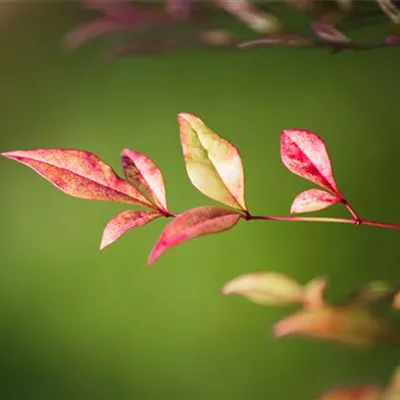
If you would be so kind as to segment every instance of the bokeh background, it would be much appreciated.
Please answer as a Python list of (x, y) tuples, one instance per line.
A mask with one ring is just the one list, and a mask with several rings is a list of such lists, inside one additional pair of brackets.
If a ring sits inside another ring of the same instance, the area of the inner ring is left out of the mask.
[[(230, 232), (198, 239), (169, 251), (151, 268), (146, 266), (147, 256), (165, 221), (161, 220), (127, 234), (100, 255), (98, 248), (103, 228), (113, 215), (127, 206), (69, 198), (26, 167), (1, 158), (0, 307), (0, 399), (136, 400), (310, 400), (336, 384), (386, 381), (399, 358), (399, 349), (387, 348), (363, 351), (296, 338), (272, 340), (270, 328), (288, 309), (263, 308), (239, 298), (220, 296), (220, 288), (229, 280), (243, 273), (266, 270), (282, 271), (303, 282), (320, 275), (330, 276), (331, 286), (327, 295), (338, 299), (370, 279), (399, 279), (399, 232), (334, 224), (243, 222)], [(119, 153), (126, 146), (147, 154), (163, 169), (171, 209), (175, 211), (212, 203), (192, 187), (185, 173), (175, 116), (180, 111), (195, 113), (240, 148), (245, 166), (247, 199), (250, 209), (257, 214), (287, 214), (292, 198), (311, 185), (287, 171), (280, 162), (279, 135), (281, 128), (298, 127), (314, 130), (324, 138), (330, 151), (337, 183), (363, 217), (393, 222), (400, 221), (399, 148), (399, 82), (400, 48), (331, 55), (326, 50), (266, 49), (245, 52), (192, 50), (183, 53), (105, 61), (98, 56), (105, 42), (100, 40), (69, 54), (61, 49), (61, 40), (70, 29), (91, 17), (74, 3), (28, 3), (0, 4), (0, 150), (47, 148), (76, 148), (94, 151), (121, 173)], [(354, 32), (361, 38), (384, 36), (386, 27), (378, 26)], [(320, 214), (343, 216), (347, 213), (337, 206)]]

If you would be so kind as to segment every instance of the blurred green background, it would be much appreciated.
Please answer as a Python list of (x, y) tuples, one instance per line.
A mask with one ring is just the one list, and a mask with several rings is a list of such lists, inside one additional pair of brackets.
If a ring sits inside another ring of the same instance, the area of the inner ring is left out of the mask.
[[(337, 299), (370, 279), (398, 279), (400, 235), (395, 231), (329, 224), (253, 222), (240, 224), (232, 231), (191, 241), (166, 253), (152, 268), (146, 266), (147, 255), (163, 226), (163, 220), (127, 234), (100, 255), (98, 248), (103, 228), (109, 219), (127, 206), (69, 198), (26, 167), (1, 158), (0, 309), (1, 399), (263, 400), (310, 400), (336, 384), (386, 381), (399, 358), (399, 350), (391, 348), (363, 351), (295, 338), (272, 340), (270, 327), (289, 310), (263, 308), (239, 298), (220, 296), (220, 288), (229, 280), (243, 273), (265, 270), (280, 270), (303, 282), (320, 275), (328, 275), (332, 283), (327, 295)], [(253, 214), (287, 214), (293, 196), (312, 185), (288, 172), (280, 162), (279, 135), (281, 128), (299, 127), (314, 130), (323, 137), (330, 151), (337, 183), (362, 217), (393, 222), (400, 221), (399, 148), (400, 48), (331, 55), (325, 50), (265, 49), (244, 52), (191, 50), (184, 53), (103, 61), (99, 56), (105, 42), (100, 40), (68, 55), (59, 45), (66, 32), (91, 16), (72, 3), (0, 5), (0, 116), (1, 151), (40, 148), (76, 148), (94, 151), (121, 173), (119, 153), (125, 146), (147, 154), (164, 171), (170, 207), (174, 211), (212, 203), (192, 187), (185, 173), (175, 116), (180, 111), (195, 113), (240, 148), (246, 171), (247, 202)], [(386, 34), (384, 26), (354, 32), (362, 39)], [(343, 216), (347, 213), (337, 206), (321, 214)]]

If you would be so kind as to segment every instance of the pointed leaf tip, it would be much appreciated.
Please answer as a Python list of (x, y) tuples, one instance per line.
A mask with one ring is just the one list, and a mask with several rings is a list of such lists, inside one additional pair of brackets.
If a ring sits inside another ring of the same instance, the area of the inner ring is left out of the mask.
[(322, 139), (315, 133), (307, 130), (297, 129), (284, 129), (281, 133), (281, 158), (284, 165), (293, 173), (320, 186), (325, 189), (334, 193), (338, 196), (342, 197), (336, 186), (333, 175), (330, 159), (325, 145)]
[(242, 162), (238, 149), (228, 141), (218, 135), (205, 125), (201, 119), (191, 114), (182, 112), (178, 114), (177, 118), (179, 123), (181, 144), (187, 173), (193, 185), (201, 192), (210, 198), (235, 209), (243, 211), (247, 211), (244, 195), (244, 174)]
[(126, 148), (121, 152), (122, 164), (125, 176), (128, 182), (142, 194), (147, 200), (161, 211), (168, 212), (167, 202), (166, 198), (165, 187), (162, 174), (159, 168), (145, 155), (135, 151)]
[(262, 272), (243, 275), (236, 278), (230, 281), (222, 288), (222, 295), (229, 295), (233, 294), (240, 295), (255, 303), (263, 305), (285, 305), (302, 301), (303, 289), (301, 285), (291, 278), (279, 272)]
[(209, 206), (191, 209), (179, 215), (171, 222), (167, 225), (161, 233), (148, 258), (148, 265), (152, 264), (168, 249), (189, 240), (202, 236), (225, 231), (233, 227), (241, 218), (240, 214), (222, 208)]
[(311, 189), (303, 192), (298, 195), (294, 200), (291, 206), (290, 212), (291, 214), (298, 213), (303, 213), (323, 210), (335, 204), (340, 202), (341, 200), (338, 196), (320, 189)]
[(85, 199), (96, 200), (111, 201), (139, 205), (149, 207), (153, 207), (139, 192), (126, 181), (118, 176), (110, 166), (106, 164), (96, 155), (87, 151), (72, 149), (38, 149), (34, 150), (19, 150), (1, 154), (29, 167), (60, 190), (71, 196)]
[(134, 228), (139, 227), (146, 225), (157, 218), (161, 217), (161, 214), (154, 211), (139, 211), (127, 210), (129, 211), (124, 211), (118, 214), (109, 221), (105, 228), (103, 232), (102, 240), (100, 246), (100, 251), (113, 243), (123, 234), (129, 230)]

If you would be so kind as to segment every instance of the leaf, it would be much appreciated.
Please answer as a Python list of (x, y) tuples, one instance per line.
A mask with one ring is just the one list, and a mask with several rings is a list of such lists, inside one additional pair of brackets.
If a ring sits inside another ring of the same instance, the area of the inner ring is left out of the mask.
[(191, 0), (166, 0), (165, 5), (166, 11), (174, 18), (178, 20), (186, 20), (190, 18), (191, 17), (192, 9), (192, 4)]
[(400, 36), (396, 35), (390, 35), (385, 38), (384, 43), (388, 45), (400, 45)]
[(290, 335), (297, 335), (310, 337), (315, 339), (339, 342), (350, 346), (361, 347), (369, 347), (379, 344), (398, 344), (400, 340), (400, 333), (393, 330), (387, 321), (379, 317), (367, 309), (350, 307), (332, 307), (326, 306), (322, 308), (305, 309), (291, 315), (283, 319), (276, 324), (273, 329), (274, 335), (279, 338)]
[(387, 282), (383, 281), (372, 281), (362, 287), (354, 292), (346, 301), (347, 304), (369, 304), (378, 302), (383, 301), (392, 301), (393, 297), (398, 289), (399, 289), (398, 285), (392, 285)]
[(342, 387), (334, 389), (325, 394), (317, 400), (381, 400), (382, 389), (375, 385), (363, 385), (365, 386)]
[(202, 120), (195, 116), (187, 113), (181, 113), (177, 115), (180, 128), (180, 136), (186, 168), (189, 178), (194, 186), (201, 192), (212, 199), (239, 210), (245, 211), (247, 210), (244, 197), (244, 175), (242, 161), (238, 149), (229, 142), (218, 135), (205, 125)]
[(280, 31), (282, 27), (281, 21), (274, 15), (270, 13), (266, 13), (252, 4), (250, 0), (214, 0), (219, 6), (234, 16), (239, 20), (243, 22), (252, 29), (259, 32), (268, 33), (274, 33)]
[(166, 226), (159, 237), (150, 254), (148, 260), (148, 265), (152, 264), (168, 249), (191, 239), (198, 237), (228, 230), (234, 226), (242, 216), (229, 210), (212, 206), (205, 206), (188, 210), (183, 213), (178, 215), (175, 219)]
[(140, 227), (146, 225), (157, 218), (161, 217), (160, 213), (153, 211), (139, 211), (127, 210), (129, 211), (124, 211), (118, 214), (109, 221), (104, 230), (100, 247), (100, 251), (114, 242), (123, 234), (129, 230), (133, 228)]
[(75, 28), (69, 32), (65, 37), (63, 41), (64, 45), (69, 49), (75, 49), (84, 45), (88, 42), (95, 39), (108, 34), (118, 32), (124, 30), (125, 26), (119, 21), (108, 17), (103, 17), (85, 23)]
[(323, 277), (319, 277), (312, 280), (306, 285), (304, 289), (303, 302), (305, 307), (309, 309), (317, 309), (325, 307), (324, 295), (328, 284), (327, 278)]
[(116, 2), (96, 0), (86, 1), (86, 8), (91, 9), (95, 9), (101, 11), (105, 16), (87, 22), (77, 27), (67, 34), (64, 40), (64, 45), (71, 50), (82, 46), (92, 40), (108, 34), (126, 31), (137, 31), (145, 28), (149, 28), (163, 26), (171, 23), (171, 16), (164, 10), (142, 10), (132, 4), (127, 7), (126, 2)]
[(222, 290), (223, 295), (229, 295), (233, 294), (240, 295), (255, 303), (263, 305), (284, 305), (294, 303), (300, 303), (303, 299), (303, 287), (291, 278), (279, 272), (263, 272), (243, 275), (232, 280), (225, 285)]
[(341, 201), (339, 197), (335, 195), (325, 191), (317, 189), (311, 189), (303, 192), (298, 195), (294, 200), (291, 206), (290, 213), (292, 214), (297, 213), (301, 213), (317, 211), (327, 208)]
[(334, 180), (330, 160), (324, 143), (318, 135), (308, 130), (294, 129), (286, 129), (281, 132), (281, 158), (284, 165), (293, 173), (318, 185), (334, 193), (341, 198), (342, 198)]
[(327, 42), (335, 45), (339, 45), (347, 47), (354, 43), (350, 38), (346, 36), (337, 29), (332, 22), (324, 20), (316, 20), (311, 24), (311, 28), (317, 36), (318, 36), (322, 39)]
[(2, 155), (28, 166), (63, 192), (71, 196), (86, 199), (94, 200), (111, 201), (153, 207), (138, 191), (127, 182), (115, 174), (112, 168), (106, 164), (98, 157), (95, 154), (85, 151), (70, 149), (36, 149), (38, 150), (14, 151), (2, 153)]
[(161, 210), (165, 212), (168, 212), (165, 190), (165, 186), (161, 172), (157, 166), (145, 155), (128, 149), (124, 149), (121, 154), (124, 173), (127, 181), (141, 193), (148, 201)]

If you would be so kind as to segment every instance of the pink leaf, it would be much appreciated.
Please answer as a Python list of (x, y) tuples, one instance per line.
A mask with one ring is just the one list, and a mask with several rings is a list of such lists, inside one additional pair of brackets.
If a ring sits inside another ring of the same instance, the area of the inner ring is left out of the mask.
[(228, 230), (234, 226), (239, 220), (242, 217), (238, 214), (229, 210), (212, 206), (205, 206), (189, 210), (179, 215), (165, 227), (158, 239), (151, 252), (148, 259), (148, 264), (152, 264), (168, 249), (178, 245), (185, 241), (198, 237)]
[(31, 168), (63, 192), (74, 197), (95, 200), (111, 201), (146, 206), (152, 208), (152, 206), (138, 191), (127, 182), (115, 174), (112, 168), (103, 162), (95, 154), (85, 151), (70, 149), (36, 149), (38, 150), (14, 151), (1, 154), (4, 156), (19, 162)]
[(367, 385), (363, 386), (342, 387), (334, 389), (325, 394), (317, 400), (380, 400), (383, 392), (382, 388), (374, 385)]
[(153, 211), (139, 211), (127, 210), (129, 211), (124, 211), (118, 214), (109, 221), (104, 230), (100, 247), (100, 250), (102, 250), (109, 245), (116, 241), (119, 237), (130, 229), (146, 225), (147, 224), (155, 219), (160, 217), (162, 215), (160, 213)]
[(318, 185), (328, 190), (334, 192), (338, 197), (342, 198), (334, 180), (330, 160), (325, 145), (321, 138), (316, 134), (308, 130), (294, 129), (286, 129), (281, 132), (281, 158), (284, 165), (293, 173)]
[(96, 39), (107, 34), (116, 32), (124, 30), (125, 26), (121, 22), (108, 17), (104, 17), (87, 22), (79, 26), (68, 33), (64, 39), (64, 44), (67, 48), (74, 49), (82, 46), (91, 40)]
[(86, 7), (92, 9), (96, 9), (104, 13), (106, 16), (85, 23), (77, 27), (67, 34), (64, 40), (64, 44), (69, 48), (73, 49), (81, 46), (92, 40), (111, 33), (126, 31), (133, 31), (157, 26), (161, 26), (171, 23), (171, 18), (167, 12), (163, 10), (140, 10), (133, 6), (128, 6), (123, 2), (117, 2), (113, 3), (109, 1), (100, 1), (95, 0), (87, 2)]
[(303, 192), (298, 195), (294, 200), (291, 206), (291, 210), (290, 211), (292, 214), (297, 213), (311, 212), (321, 210), (333, 205), (341, 201), (341, 199), (335, 195), (325, 191), (318, 189), (311, 189)]
[(123, 167), (126, 179), (135, 188), (151, 203), (162, 211), (167, 212), (168, 210), (166, 198), (164, 181), (160, 170), (148, 157), (143, 154), (128, 149), (124, 149), (121, 154)]
[(388, 45), (400, 45), (400, 36), (394, 35), (390, 35), (385, 38), (384, 43)]
[(317, 20), (312, 23), (311, 27), (314, 32), (322, 39), (327, 42), (338, 45), (343, 45), (347, 46), (353, 43), (351, 39), (343, 34), (335, 27), (333, 23), (323, 20)]
[(174, 18), (178, 20), (187, 20), (191, 15), (191, 0), (166, 0), (165, 6), (167, 13), (168, 13)]
[(251, 0), (214, 0), (218, 6), (224, 9), (255, 31), (266, 33), (274, 33), (282, 29), (282, 25), (279, 19), (273, 14), (264, 12), (264, 11), (252, 4)]
[(273, 328), (274, 334), (278, 338), (290, 335), (296, 335), (310, 337), (315, 339), (339, 342), (343, 344), (358, 347), (370, 347), (379, 344), (387, 343), (394, 344), (399, 343), (400, 339), (400, 333), (386, 320), (378, 316), (364, 308), (320, 306), (303, 309), (279, 321)]

